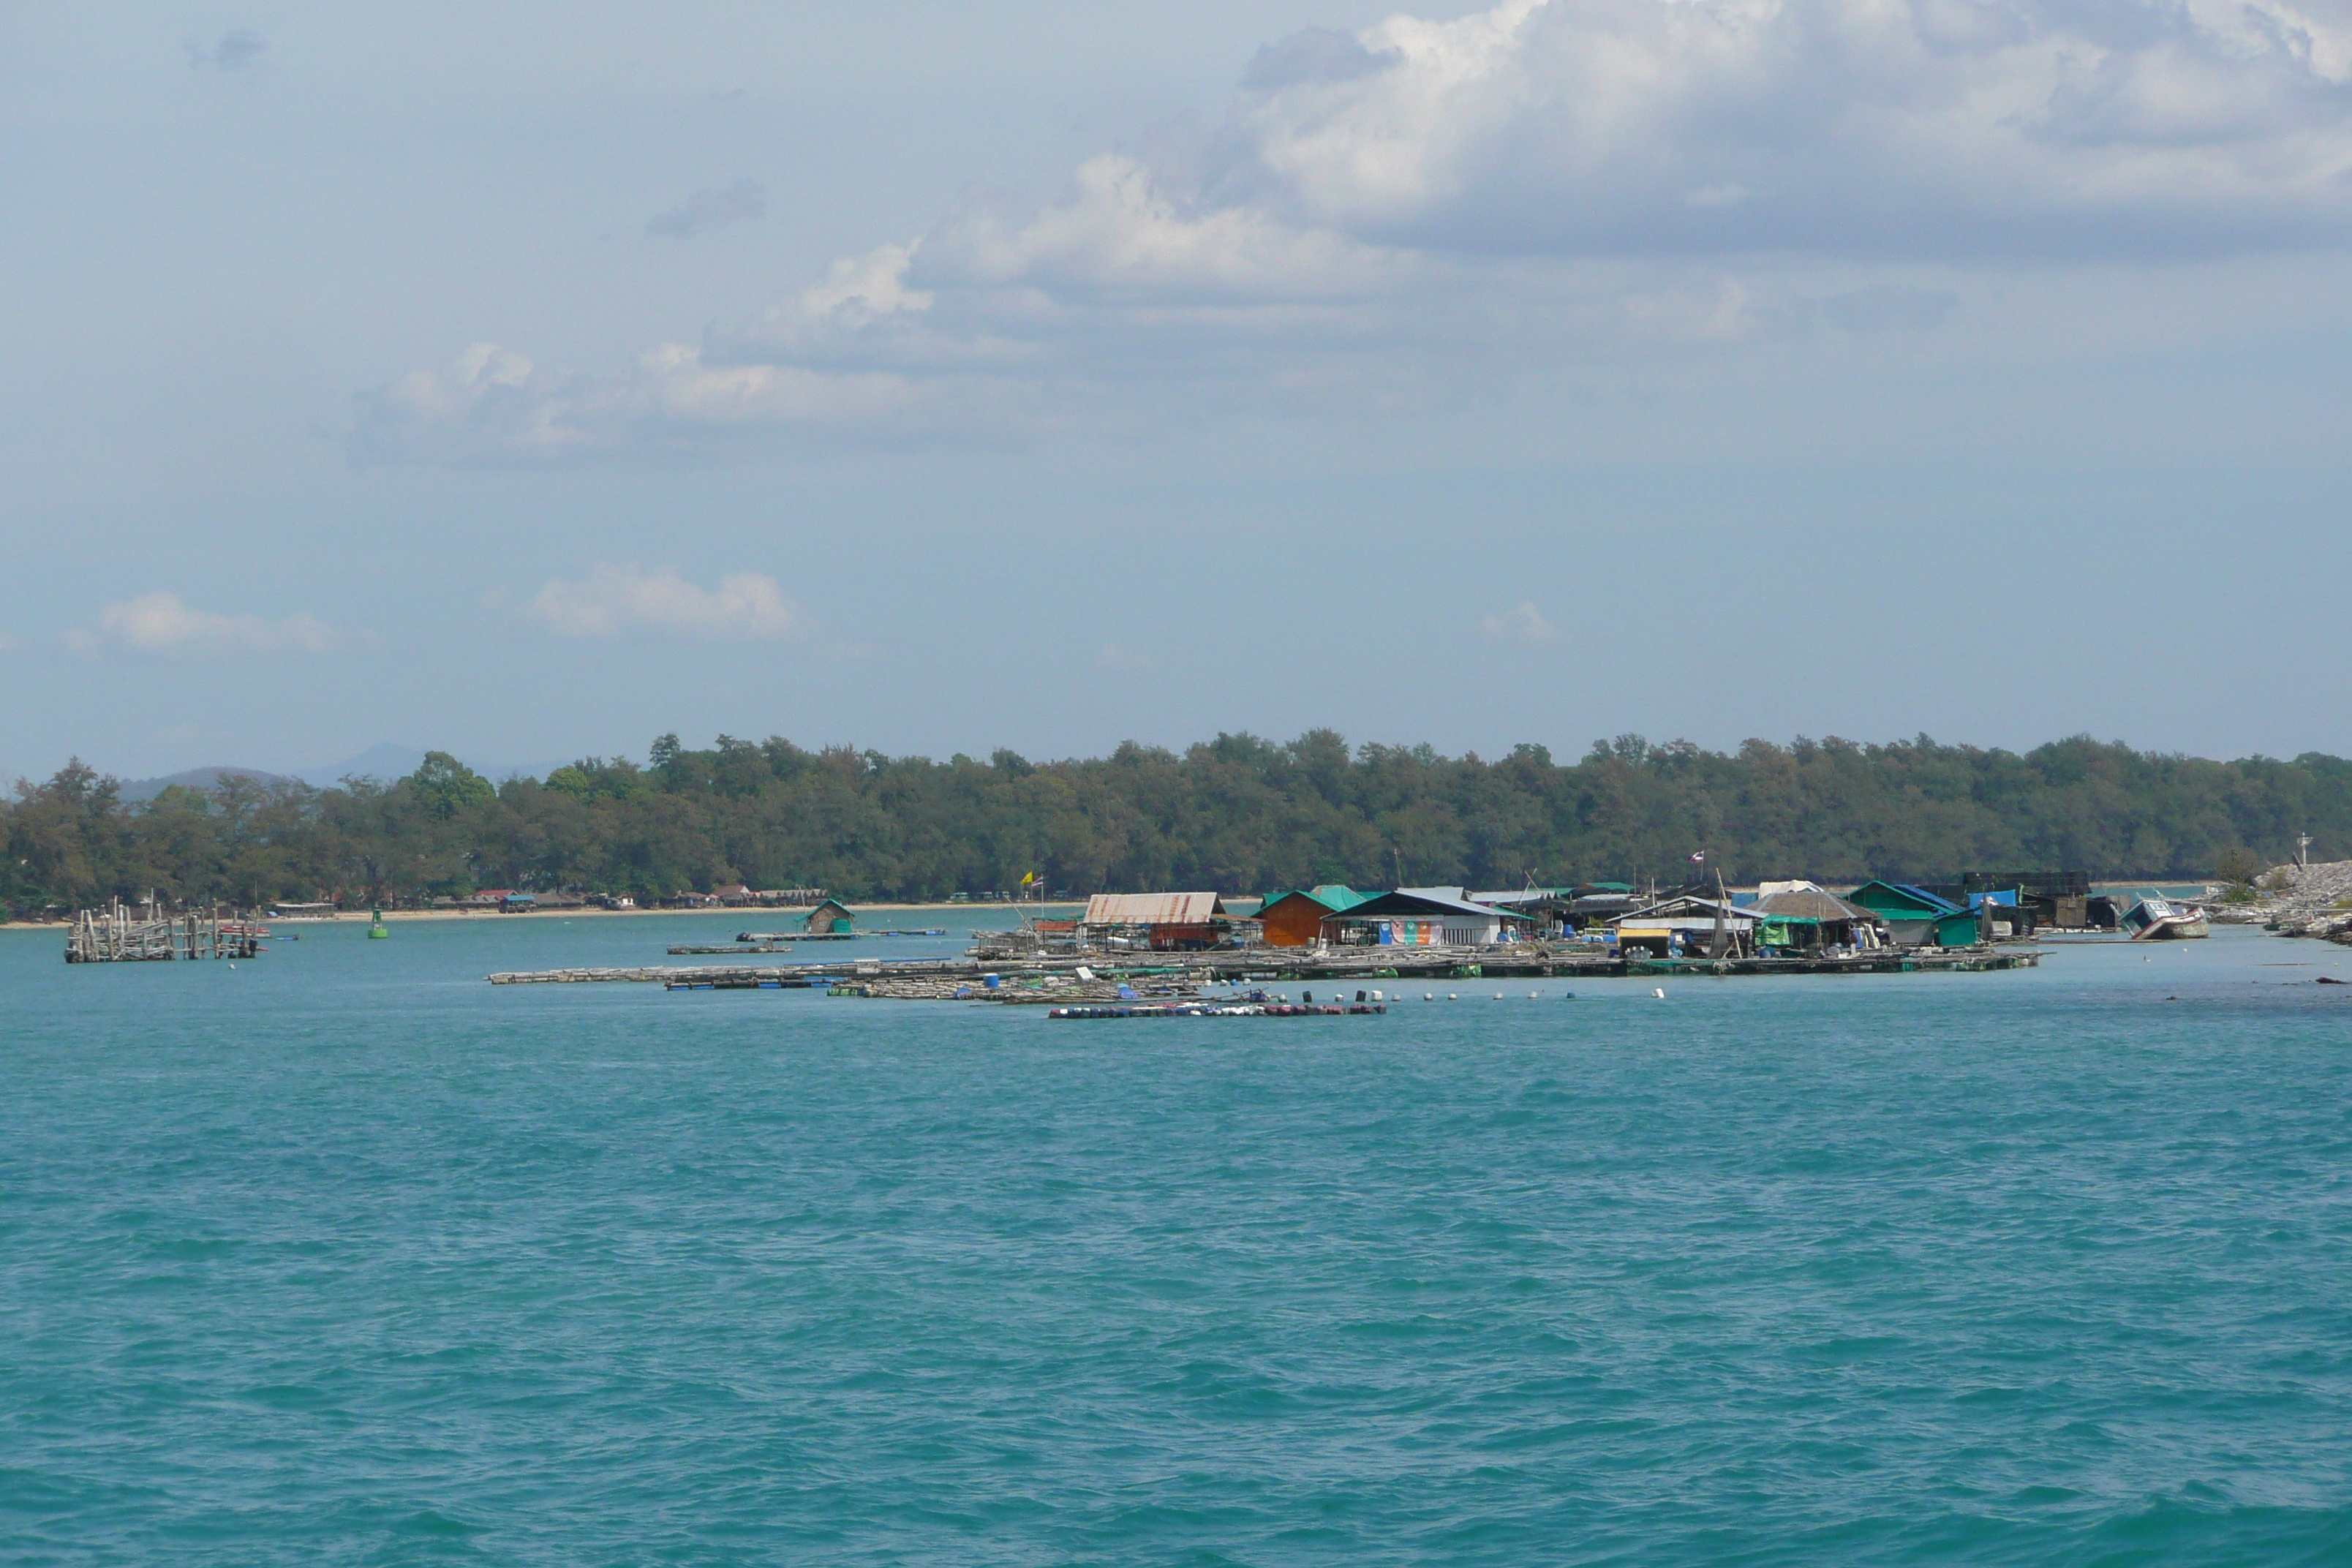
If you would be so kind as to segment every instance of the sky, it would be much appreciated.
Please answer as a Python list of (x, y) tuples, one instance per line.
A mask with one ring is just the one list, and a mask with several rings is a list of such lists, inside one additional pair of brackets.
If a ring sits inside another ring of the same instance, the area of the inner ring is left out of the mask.
[(2209, 756), (2352, 751), (2334, 671), (2352, 531), (2352, 0), (1525, 0), (1392, 8), (1352, 0), (454, 5), (0, 5), (0, 776), (44, 776), (73, 754), (129, 778), (208, 764), (312, 770), (380, 744), (449, 750), (492, 772), (727, 734), (930, 754), (1096, 755), (1128, 739), (1176, 746), (1229, 731), (1579, 755), (1598, 737), (1935, 739), (2021, 749), (2075, 732)]

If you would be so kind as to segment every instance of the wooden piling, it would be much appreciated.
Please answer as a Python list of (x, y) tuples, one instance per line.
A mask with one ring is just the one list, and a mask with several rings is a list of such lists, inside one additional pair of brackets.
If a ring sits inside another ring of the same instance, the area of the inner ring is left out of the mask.
[(260, 929), (234, 922), (224, 922), (215, 908), (201, 911), (192, 909), (178, 916), (166, 912), (159, 899), (144, 900), (137, 915), (118, 898), (103, 910), (86, 909), (78, 912), (68, 932), (64, 958), (68, 963), (249, 958), (259, 954)]

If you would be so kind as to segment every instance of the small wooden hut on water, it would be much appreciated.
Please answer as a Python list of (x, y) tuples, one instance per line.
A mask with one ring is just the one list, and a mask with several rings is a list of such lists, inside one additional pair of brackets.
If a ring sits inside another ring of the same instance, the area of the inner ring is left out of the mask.
[(803, 931), (810, 935), (834, 934), (847, 935), (855, 932), (855, 916), (848, 907), (834, 899), (826, 898), (812, 908), (803, 922)]

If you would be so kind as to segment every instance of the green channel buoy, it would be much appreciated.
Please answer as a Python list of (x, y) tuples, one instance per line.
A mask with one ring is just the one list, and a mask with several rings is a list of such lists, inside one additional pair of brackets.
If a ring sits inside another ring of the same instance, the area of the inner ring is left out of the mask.
[(383, 913), (379, 908), (372, 911), (373, 919), (366, 936), (371, 940), (387, 939), (390, 933), (383, 921)]

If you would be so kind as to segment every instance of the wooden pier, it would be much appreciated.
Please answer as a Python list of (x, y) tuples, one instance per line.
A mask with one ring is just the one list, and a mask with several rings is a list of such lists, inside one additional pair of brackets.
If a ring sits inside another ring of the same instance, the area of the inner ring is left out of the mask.
[(68, 963), (248, 958), (258, 956), (263, 930), (238, 921), (222, 921), (216, 910), (170, 915), (152, 899), (134, 909), (116, 899), (107, 909), (79, 910), (68, 932), (64, 960)]
[(487, 977), (492, 984), (630, 982), (727, 988), (785, 988), (780, 981), (838, 983), (842, 994), (951, 998), (967, 986), (973, 1000), (1011, 1000), (982, 993), (1047, 989), (1050, 982), (1082, 987), (1148, 982), (1192, 986), (1221, 983), (1432, 981), (1489, 978), (1595, 978), (1981, 973), (2038, 966), (2040, 951), (2005, 946), (1882, 949), (1828, 955), (1708, 959), (1611, 956), (1580, 943), (1521, 942), (1474, 948), (1245, 949), (1107, 959), (1099, 955), (985, 959), (970, 956), (894, 960), (866, 958), (764, 965), (695, 966), (673, 965), (499, 973)]

